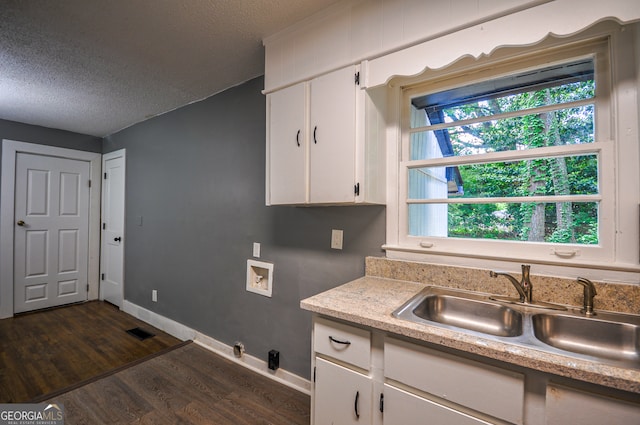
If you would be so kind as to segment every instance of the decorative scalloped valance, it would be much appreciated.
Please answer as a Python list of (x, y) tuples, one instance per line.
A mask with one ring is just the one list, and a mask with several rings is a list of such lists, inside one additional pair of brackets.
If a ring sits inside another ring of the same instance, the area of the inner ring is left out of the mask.
[(446, 35), (372, 60), (363, 62), (366, 68), (364, 83), (367, 89), (385, 84), (393, 77), (418, 75), (428, 69), (440, 69), (464, 57), (471, 56), (478, 58), (484, 55), (488, 55), (499, 47), (532, 45), (551, 35), (563, 37), (575, 34), (601, 21), (614, 20), (624, 24), (640, 20), (640, 2), (633, 0), (586, 1), (582, 0), (555, 0), (550, 2)]

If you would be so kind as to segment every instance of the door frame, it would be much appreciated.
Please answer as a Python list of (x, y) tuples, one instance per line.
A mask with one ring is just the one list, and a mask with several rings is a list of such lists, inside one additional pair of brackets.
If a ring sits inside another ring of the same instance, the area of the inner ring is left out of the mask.
[[(121, 157), (123, 161), (123, 165), (124, 169), (123, 174), (123, 195), (124, 199), (123, 206), (123, 214), (122, 221), (123, 225), (122, 232), (122, 238), (126, 241), (125, 233), (126, 231), (126, 222), (125, 224), (126, 211), (126, 149), (122, 148), (102, 155), (101, 166), (106, 176), (107, 171), (104, 167), (107, 161)], [(125, 245), (123, 242), (122, 247), (122, 262), (121, 279), (122, 303), (118, 308), (123, 309), (124, 295), (125, 276), (124, 272), (125, 268)], [(105, 180), (101, 178), (101, 213), (104, 217), (104, 210), (106, 203), (104, 198), (105, 192), (102, 190)], [(100, 258), (100, 273), (103, 273), (103, 268), (104, 253), (101, 249)], [(100, 300), (104, 300), (104, 298), (101, 285), (99, 293)], [(101, 236), (100, 246), (102, 246), (103, 241)], [(103, 224), (99, 224), (100, 229)], [(102, 228), (99, 233), (102, 234)]]
[(90, 162), (90, 179), (92, 183), (89, 198), (89, 215), (88, 276), (89, 291), (87, 295), (89, 300), (98, 299), (99, 289), (100, 245), (101, 159), (102, 154), (4, 139), (2, 143), (2, 160), (0, 182), (0, 319), (12, 317), (14, 312), (14, 224), (15, 178), (16, 158), (18, 153), (25, 153), (34, 154), (86, 161)]

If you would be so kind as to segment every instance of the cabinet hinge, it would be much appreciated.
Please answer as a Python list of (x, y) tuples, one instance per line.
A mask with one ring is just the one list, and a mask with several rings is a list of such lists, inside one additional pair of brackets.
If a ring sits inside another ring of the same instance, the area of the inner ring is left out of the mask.
[(360, 187), (359, 183), (356, 183), (354, 187), (354, 192), (356, 196), (359, 196), (360, 194)]
[(104, 175), (104, 179), (107, 179), (107, 174), (105, 171)]
[(101, 280), (105, 280), (105, 273), (102, 273), (101, 276)]
[(360, 72), (356, 72), (355, 75), (355, 83), (356, 85), (360, 85)]
[(313, 374), (313, 381), (315, 384), (316, 380), (316, 367), (314, 367)]
[(380, 394), (379, 405), (379, 410), (382, 414), (384, 411), (384, 394), (382, 393)]

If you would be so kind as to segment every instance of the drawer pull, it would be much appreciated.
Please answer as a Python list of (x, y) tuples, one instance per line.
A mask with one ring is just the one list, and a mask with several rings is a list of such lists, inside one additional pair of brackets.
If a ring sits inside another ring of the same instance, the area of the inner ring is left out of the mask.
[(358, 405), (359, 397), (359, 391), (356, 392), (354, 407), (356, 417), (358, 420), (360, 416), (359, 413)]
[(331, 341), (338, 344), (346, 345), (350, 345), (351, 343), (350, 341), (346, 340), (339, 340), (331, 336), (329, 336), (330, 341)]

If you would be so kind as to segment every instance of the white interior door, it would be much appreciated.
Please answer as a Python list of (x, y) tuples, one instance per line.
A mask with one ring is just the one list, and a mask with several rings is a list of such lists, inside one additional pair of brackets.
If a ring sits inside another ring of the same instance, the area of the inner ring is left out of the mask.
[(102, 213), (101, 274), (100, 298), (122, 308), (124, 293), (123, 283), (124, 277), (124, 224), (125, 202), (125, 153), (123, 149), (103, 156)]
[(17, 313), (87, 300), (88, 271), (89, 197), (90, 163), (85, 161), (18, 152), (16, 159), (14, 218), (15, 218), (14, 244), (14, 312)]

